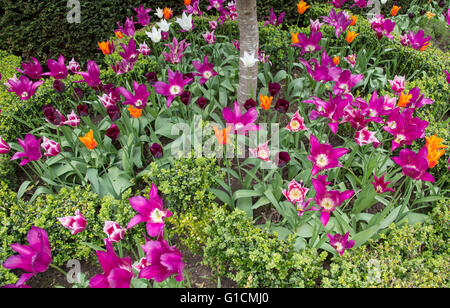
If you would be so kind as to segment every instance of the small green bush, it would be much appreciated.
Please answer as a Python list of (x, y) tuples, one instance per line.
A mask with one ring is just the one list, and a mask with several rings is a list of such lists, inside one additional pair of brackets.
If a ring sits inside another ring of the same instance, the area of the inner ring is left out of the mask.
[(439, 204), (432, 213), (430, 222), (414, 226), (409, 225), (401, 226), (392, 225), (388, 234), (384, 234), (380, 240), (347, 252), (341, 257), (333, 257), (328, 276), (322, 280), (323, 287), (350, 287), (354, 288), (379, 287), (400, 287), (404, 288), (419, 287), (449, 287), (450, 254), (449, 245), (450, 226), (449, 222), (450, 216), (448, 201)]
[(229, 213), (223, 209), (215, 209), (212, 217), (212, 221), (205, 231), (208, 237), (204, 251), (204, 264), (217, 270), (217, 274), (234, 280), (239, 287), (314, 287), (322, 270), (322, 263), (327, 255), (327, 251), (320, 254), (314, 249), (309, 249), (298, 252), (294, 250), (294, 239), (290, 238), (286, 241), (281, 241), (276, 234), (271, 234), (255, 226), (243, 211), (239, 210)]
[(214, 193), (208, 192), (210, 188), (216, 186), (216, 181), (224, 178), (224, 174), (220, 171), (220, 167), (216, 164), (216, 159), (202, 158), (182, 158), (175, 161), (173, 167), (166, 169), (161, 169), (156, 162), (151, 164), (149, 173), (143, 176), (143, 180), (147, 185), (146, 196), (152, 184), (156, 185), (160, 193), (164, 195), (168, 203), (168, 208), (176, 212), (191, 212), (196, 215), (211, 204), (215, 199)]

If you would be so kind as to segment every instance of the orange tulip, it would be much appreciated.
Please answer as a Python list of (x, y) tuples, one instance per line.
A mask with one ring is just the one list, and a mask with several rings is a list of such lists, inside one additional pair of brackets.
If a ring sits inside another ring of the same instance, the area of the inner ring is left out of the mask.
[(189, 6), (191, 4), (191, 0), (184, 0), (184, 2), (185, 6)]
[(360, 34), (353, 31), (348, 30), (347, 33), (346, 40), (349, 44), (353, 42), (353, 40)]
[(114, 32), (116, 36), (118, 39), (122, 39), (124, 35), (123, 34), (121, 31), (116, 31)]
[(338, 65), (340, 61), (340, 57), (339, 56), (335, 56), (332, 60), (336, 66), (337, 65)]
[(358, 17), (356, 16), (351, 16), (351, 18), (350, 18), (352, 21), (350, 25), (350, 26), (354, 26), (356, 24)]
[(391, 15), (394, 16), (396, 16), (401, 8), (400, 6), (393, 5), (393, 7), (391, 11)]
[(265, 110), (266, 110), (270, 109), (273, 98), (274, 97), (263, 96), (261, 93), (260, 97), (261, 107)]
[(292, 43), (294, 44), (298, 44), (299, 42), (299, 41), (298, 37), (299, 33), (291, 33), (292, 37)]
[(308, 4), (304, 1), (302, 0), (297, 4), (297, 9), (299, 14), (303, 15), (309, 7), (311, 7), (310, 5), (306, 5)]
[(425, 51), (431, 44), (429, 41), (428, 43), (424, 45), (424, 46), (420, 48), (420, 51)]
[(98, 42), (98, 45), (100, 49), (103, 53), (104, 55), (108, 55), (112, 53), (111, 52), (109, 48), (110, 45), (109, 42), (105, 41), (107, 42)]
[(172, 9), (166, 7), (163, 11), (164, 17), (165, 20), (169, 20), (172, 17), (173, 11)]
[(409, 104), (412, 97), (412, 94), (405, 95), (402, 91), (401, 94), (400, 98), (398, 102), (398, 106), (401, 107), (405, 107)]
[(135, 108), (134, 106), (130, 105), (129, 104), (128, 111), (129, 111), (131, 116), (134, 118), (140, 118), (142, 115), (142, 109)]
[(93, 131), (92, 129), (83, 137), (79, 137), (79, 140), (90, 150), (91, 150), (95, 149), (98, 145), (97, 141), (93, 138)]
[(216, 137), (219, 144), (224, 145), (228, 144), (229, 139), (228, 138), (229, 134), (231, 130), (231, 127), (228, 127), (224, 129), (220, 130), (219, 130), (217, 126), (214, 126), (213, 128), (215, 132)]
[(428, 19), (431, 19), (432, 17), (436, 16), (436, 14), (428, 11), (426, 14), (427, 14)]
[(437, 165), (439, 159), (445, 152), (445, 150), (440, 150), (449, 147), (446, 145), (440, 144), (445, 140), (442, 138), (437, 137), (437, 133), (436, 135), (430, 137), (426, 137), (426, 146), (428, 150), (428, 152), (427, 159), (429, 163), (429, 167), (432, 168)]

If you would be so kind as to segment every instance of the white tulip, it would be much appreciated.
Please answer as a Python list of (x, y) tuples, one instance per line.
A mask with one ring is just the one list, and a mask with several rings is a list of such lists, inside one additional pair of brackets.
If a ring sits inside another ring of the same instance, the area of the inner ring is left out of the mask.
[(146, 35), (155, 43), (156, 43), (160, 42), (162, 37), (161, 36), (161, 31), (156, 29), (156, 27), (153, 27), (151, 32), (146, 31)]
[(155, 15), (159, 18), (162, 19), (164, 17), (164, 13), (162, 9), (160, 8), (159, 7), (156, 11)]
[(155, 24), (159, 27), (160, 31), (165, 32), (169, 32), (170, 27), (171, 23), (169, 23), (164, 19), (159, 22)]
[(243, 63), (245, 67), (250, 68), (254, 66), (259, 61), (256, 57), (255, 59), (255, 53), (252, 53), (251, 55), (246, 52), (244, 52), (244, 57), (242, 57), (240, 58)]
[(191, 31), (193, 27), (192, 19), (192, 15), (187, 16), (184, 12), (181, 19), (179, 18), (176, 19), (176, 23), (178, 23), (184, 31)]

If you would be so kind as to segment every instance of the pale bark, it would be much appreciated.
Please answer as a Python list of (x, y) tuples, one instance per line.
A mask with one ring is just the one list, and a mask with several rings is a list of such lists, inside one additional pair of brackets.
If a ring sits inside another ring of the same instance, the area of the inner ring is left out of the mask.
[[(244, 57), (244, 53), (252, 54), (256, 57), (258, 57), (259, 43), (259, 33), (257, 15), (257, 0), (237, 0), (237, 10), (240, 34), (240, 57)], [(246, 68), (240, 60), (240, 75), (238, 97), (238, 101), (241, 106), (251, 97), (256, 98), (257, 85), (258, 63), (251, 68)]]

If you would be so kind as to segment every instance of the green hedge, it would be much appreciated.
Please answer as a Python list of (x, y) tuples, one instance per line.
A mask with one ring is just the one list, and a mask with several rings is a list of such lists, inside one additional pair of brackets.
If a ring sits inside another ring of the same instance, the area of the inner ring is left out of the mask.
[(442, 203), (434, 209), (430, 222), (420, 225), (412, 226), (408, 225), (400, 227), (394, 225), (390, 227), (390, 234), (382, 236), (380, 240), (346, 253), (343, 257), (334, 257), (327, 277), (322, 280), (323, 287), (345, 287), (356, 288), (379, 287), (426, 288), (449, 287), (450, 255), (449, 245), (450, 227), (450, 214), (448, 200)]
[(127, 16), (135, 16), (134, 8), (142, 4), (148, 7), (154, 1), (112, 0), (80, 1), (81, 7), (81, 23), (69, 23), (66, 18), (70, 10), (67, 6), (68, 0), (50, 1), (31, 0), (23, 1), (16, 1), (0, 0), (0, 39), (3, 48), (23, 57), (25, 59), (32, 55), (41, 61), (50, 58), (55, 58), (62, 53), (69, 60), (73, 57), (84, 63), (90, 59), (98, 60), (103, 56), (98, 49), (97, 42), (102, 41), (117, 29), (116, 21), (123, 24)]
[[(76, 187), (72, 189), (62, 189), (57, 195), (47, 195), (38, 197), (34, 202), (28, 202), (17, 198), (17, 194), (9, 189), (4, 183), (0, 183), (0, 264), (14, 253), (9, 246), (13, 243), (19, 243), (27, 245), (26, 240), (26, 234), (32, 226), (40, 227), (47, 231), (52, 252), (53, 261), (55, 265), (62, 266), (69, 260), (76, 259), (83, 261), (94, 261), (95, 257), (93, 250), (83, 243), (91, 243), (99, 246), (103, 246), (103, 240), (106, 236), (103, 232), (104, 222), (109, 220), (118, 222), (121, 226), (125, 227), (130, 219), (136, 214), (129, 204), (128, 199), (132, 193), (129, 191), (125, 193), (122, 200), (115, 200), (110, 197), (100, 198), (88, 188)], [(71, 235), (69, 230), (65, 229), (56, 218), (74, 215), (78, 208), (88, 222), (85, 231), (75, 235)], [(14, 282), (16, 277), (1, 267), (0, 272), (0, 286)], [(143, 229), (136, 228), (126, 233), (128, 239), (140, 235)]]

